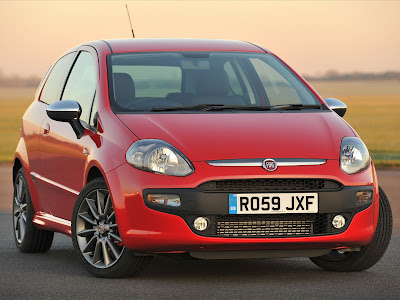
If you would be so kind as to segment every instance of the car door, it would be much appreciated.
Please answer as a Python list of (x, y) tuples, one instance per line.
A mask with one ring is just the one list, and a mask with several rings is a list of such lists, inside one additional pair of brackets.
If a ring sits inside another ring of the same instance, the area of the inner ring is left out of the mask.
[(74, 63), (61, 93), (61, 100), (76, 100), (82, 107), (81, 122), (85, 128), (85, 132), (82, 138), (78, 139), (69, 123), (56, 121), (46, 117), (44, 124), (42, 149), (43, 153), (41, 158), (42, 164), (42, 173), (46, 183), (47, 183), (41, 192), (48, 205), (52, 214), (57, 217), (67, 220), (71, 220), (72, 210), (76, 200), (77, 196), (82, 189), (84, 184), (84, 171), (88, 156), (95, 145), (93, 135), (97, 134), (91, 116), (99, 76), (98, 71), (98, 59), (96, 51), (91, 47), (85, 46), (79, 49)]
[(46, 111), (47, 106), (55, 102), (59, 99), (62, 86), (73, 62), (76, 52), (71, 52), (61, 57), (50, 69), (47, 76), (45, 76), (36, 93), (35, 97), (35, 101), (31, 106), (24, 117), (29, 124), (24, 124), (24, 132), (25, 142), (27, 150), (30, 168), (30, 174), (35, 184), (39, 197), (37, 210), (48, 213), (51, 212), (44, 197), (42, 197), (41, 192), (47, 185), (44, 181), (40, 180), (42, 172), (41, 158), (43, 153), (43, 147), (42, 147), (44, 128), (42, 127), (47, 116)]

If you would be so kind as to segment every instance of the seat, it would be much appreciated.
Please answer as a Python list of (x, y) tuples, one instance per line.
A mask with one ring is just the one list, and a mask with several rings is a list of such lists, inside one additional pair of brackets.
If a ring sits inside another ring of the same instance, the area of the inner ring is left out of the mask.
[(229, 94), (229, 82), (227, 74), (224, 70), (212, 71), (206, 71), (198, 71), (195, 78), (196, 80), (195, 84), (196, 92), (198, 96), (225, 96)]
[(134, 82), (132, 78), (129, 74), (125, 73), (114, 73), (113, 75), (114, 87), (114, 92), (115, 100), (119, 106), (120, 106), (124, 108), (131, 108), (134, 103), (135, 99), (135, 87)]
[(192, 100), (194, 105), (203, 104), (214, 104), (237, 105), (243, 105), (243, 101), (242, 97), (240, 97), (229, 95), (230, 89), (229, 80), (227, 75), (224, 70), (201, 70), (203, 71), (198, 71), (195, 77), (195, 89), (197, 96)]

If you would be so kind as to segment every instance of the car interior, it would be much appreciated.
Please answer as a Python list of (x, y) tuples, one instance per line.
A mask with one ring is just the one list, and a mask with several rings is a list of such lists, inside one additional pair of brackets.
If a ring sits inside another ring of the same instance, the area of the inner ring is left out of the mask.
[(177, 53), (159, 54), (160, 55), (141, 54), (117, 55), (112, 58), (111, 74), (113, 85), (114, 107), (119, 111), (147, 111), (153, 108), (162, 108), (204, 105), (255, 106), (294, 104), (316, 104), (315, 100), (299, 81), (284, 67), (276, 63), (273, 59), (269, 61), (250, 56), (248, 57), (232, 56), (224, 54), (212, 54), (208, 56), (190, 57)]

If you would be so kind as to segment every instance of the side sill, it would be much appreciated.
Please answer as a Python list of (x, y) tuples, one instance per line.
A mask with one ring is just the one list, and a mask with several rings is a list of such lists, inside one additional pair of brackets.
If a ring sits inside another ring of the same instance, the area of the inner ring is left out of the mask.
[(38, 228), (48, 230), (55, 231), (66, 235), (71, 236), (71, 221), (60, 218), (44, 212), (37, 212), (34, 217), (33, 222)]

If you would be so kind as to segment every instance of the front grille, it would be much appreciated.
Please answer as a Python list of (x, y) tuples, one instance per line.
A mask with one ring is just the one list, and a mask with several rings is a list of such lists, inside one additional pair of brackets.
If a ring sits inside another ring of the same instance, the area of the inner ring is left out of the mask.
[(325, 233), (328, 231), (328, 218), (327, 214), (294, 214), (292, 215), (271, 215), (267, 216), (263, 215), (241, 216), (237, 215), (224, 215), (216, 216), (216, 235), (226, 237), (277, 237), (300, 236), (306, 236)]
[(228, 192), (251, 191), (299, 191), (322, 190), (337, 190), (341, 189), (343, 185), (337, 181), (324, 179), (234, 179), (228, 180), (211, 181), (200, 184), (197, 188), (198, 189), (205, 192)]

